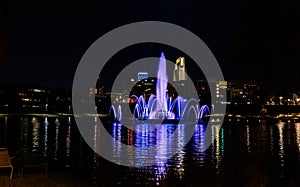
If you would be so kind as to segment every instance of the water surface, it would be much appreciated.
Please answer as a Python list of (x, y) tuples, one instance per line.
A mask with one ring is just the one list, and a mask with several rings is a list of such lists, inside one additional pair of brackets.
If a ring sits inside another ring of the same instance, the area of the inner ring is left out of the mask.
[[(235, 185), (242, 186), (247, 184), (258, 185), (280, 186), (284, 185), (299, 186), (300, 172), (300, 123), (259, 122), (235, 121), (225, 122), (223, 126), (216, 124), (211, 126), (213, 140), (211, 145), (206, 151), (200, 151), (199, 147), (203, 146), (206, 124), (168, 124), (158, 125), (157, 130), (152, 130), (152, 124), (138, 124), (139, 131), (135, 132), (117, 123), (111, 124), (107, 129), (114, 139), (105, 144), (110, 147), (112, 159), (117, 163), (125, 158), (132, 162), (137, 163), (154, 156), (157, 161), (155, 165), (144, 167), (126, 167), (111, 163), (94, 153), (93, 149), (100, 149), (98, 123), (92, 124), (93, 129), (94, 146), (92, 150), (85, 142), (81, 136), (72, 117), (7, 116), (0, 118), (0, 147), (7, 147), (12, 155), (25, 148), (35, 151), (42, 151), (50, 164), (49, 172), (62, 171), (68, 172), (98, 186), (119, 185), (126, 186), (139, 185), (202, 186), (231, 186)], [(156, 151), (144, 149), (139, 152), (133, 153), (130, 147), (124, 151), (121, 142), (136, 147), (147, 147), (158, 144)], [(181, 150), (182, 142), (187, 141), (186, 132), (188, 125), (193, 125), (194, 135), (186, 146)], [(170, 145), (178, 149), (177, 154), (165, 162), (166, 156), (170, 150)], [(179, 132), (177, 137), (169, 139), (176, 128)]]

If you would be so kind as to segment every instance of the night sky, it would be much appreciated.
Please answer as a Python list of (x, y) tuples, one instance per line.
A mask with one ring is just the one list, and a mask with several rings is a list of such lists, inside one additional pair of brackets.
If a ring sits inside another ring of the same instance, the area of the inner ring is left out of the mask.
[[(107, 32), (122, 25), (138, 21), (165, 21), (184, 27), (199, 36), (208, 46), (217, 58), (227, 80), (258, 80), (268, 82), (276, 82), (275, 88), (289, 87), (298, 88), (300, 84), (300, 29), (299, 25), (300, 12), (295, 1), (289, 0), (280, 2), (268, 1), (209, 0), (211, 1), (191, 0), (182, 1), (177, 0), (169, 1), (76, 1), (40, 1), (36, 2), (7, 0), (0, 3), (0, 78), (2, 82), (26, 82), (53, 88), (71, 88), (74, 74), (81, 57), (90, 45), (97, 39)], [(163, 48), (152, 49), (146, 46), (143, 50), (139, 47), (136, 51), (139, 55), (132, 57), (136, 59), (154, 55)], [(120, 55), (116, 59), (116, 69), (129, 62)], [(176, 56), (176, 53), (169, 56)]]

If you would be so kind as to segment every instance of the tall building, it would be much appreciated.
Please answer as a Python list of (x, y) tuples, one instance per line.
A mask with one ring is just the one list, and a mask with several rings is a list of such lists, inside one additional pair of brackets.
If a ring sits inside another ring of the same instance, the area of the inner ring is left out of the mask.
[(179, 57), (176, 61), (175, 67), (173, 73), (173, 81), (178, 81), (187, 80), (187, 77), (185, 65), (185, 58), (183, 57)]

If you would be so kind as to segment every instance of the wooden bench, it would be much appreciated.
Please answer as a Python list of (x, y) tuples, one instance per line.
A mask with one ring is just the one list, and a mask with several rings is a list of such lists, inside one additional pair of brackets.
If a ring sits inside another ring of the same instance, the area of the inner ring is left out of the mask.
[(5, 148), (0, 148), (0, 168), (11, 168), (10, 180), (12, 179), (13, 173), (13, 167), (11, 163), (11, 162), (8, 152), (9, 151)]

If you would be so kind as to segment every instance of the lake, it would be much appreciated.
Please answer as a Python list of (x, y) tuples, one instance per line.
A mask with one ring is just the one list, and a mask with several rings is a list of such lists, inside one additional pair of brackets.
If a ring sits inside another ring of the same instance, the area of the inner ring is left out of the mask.
[[(158, 161), (153, 165), (141, 167), (127, 167), (112, 163), (104, 159), (95, 153), (93, 149), (100, 149), (98, 126), (97, 119), (93, 125), (92, 123), (95, 143), (92, 149), (86, 144), (79, 131), (72, 116), (50, 117), (23, 115), (25, 116), (0, 116), (0, 147), (7, 147), (12, 156), (24, 148), (43, 152), (49, 164), (49, 172), (62, 171), (67, 172), (88, 182), (102, 186), (110, 186), (114, 185), (127, 186), (139, 185), (144, 186), (239, 186), (251, 185), (274, 186), (288, 185), (293, 186), (300, 186), (300, 123), (287, 122), (249, 121), (245, 120), (241, 121), (225, 121), (223, 125), (216, 123), (208, 127), (204, 124), (156, 124), (157, 130), (151, 130), (154, 124), (141, 123), (136, 126), (141, 129), (137, 132), (131, 130), (118, 123), (109, 124), (106, 128), (113, 137), (112, 141), (105, 144), (111, 152), (111, 158), (115, 163), (121, 162), (124, 157), (130, 162), (137, 162), (141, 159), (154, 156)], [(213, 139), (209, 148), (203, 152), (199, 148), (204, 140), (205, 128), (211, 128)], [(149, 147), (157, 144), (159, 149), (146, 151), (134, 152), (129, 148), (124, 151), (121, 142), (134, 147)], [(186, 131), (191, 125), (194, 129), (194, 134), (183, 149), (179, 149), (186, 138)], [(178, 152), (166, 162), (162, 162), (170, 150), (171, 145), (178, 148)], [(168, 140), (176, 128), (179, 132), (177, 137)]]

